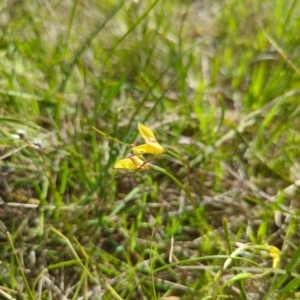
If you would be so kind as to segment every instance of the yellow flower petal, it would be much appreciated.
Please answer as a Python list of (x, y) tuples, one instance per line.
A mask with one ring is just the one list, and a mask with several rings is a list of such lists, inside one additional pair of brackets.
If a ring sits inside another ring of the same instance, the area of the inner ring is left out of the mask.
[(276, 268), (278, 266), (280, 259), (280, 251), (277, 247), (273, 246), (268, 246), (268, 250), (269, 254), (273, 259), (273, 268)]
[(134, 163), (130, 158), (125, 158), (127, 159), (123, 159), (117, 162), (114, 166), (115, 169), (137, 169), (136, 165)]
[(149, 169), (151, 168), (149, 164), (146, 162), (145, 162), (138, 157), (133, 155), (131, 155), (131, 156), (125, 159), (123, 159), (117, 162), (114, 166), (115, 169), (130, 169), (135, 170), (139, 169), (144, 170)]
[(145, 161), (144, 161), (137, 156), (135, 155), (131, 155), (130, 158), (138, 168), (143, 169), (149, 169), (151, 168), (150, 164)]
[(134, 154), (141, 154), (145, 153), (154, 154), (161, 154), (165, 152), (165, 150), (157, 141), (152, 130), (148, 127), (140, 123), (138, 123), (138, 129), (140, 133), (144, 140), (145, 140), (146, 144), (140, 145), (136, 147), (133, 147), (132, 150)]
[(146, 143), (148, 144), (143, 144), (132, 148), (132, 152), (135, 154), (143, 154), (147, 153), (152, 154), (161, 154), (165, 152), (165, 150), (162, 146), (157, 143)]
[(138, 123), (138, 129), (142, 137), (145, 141), (147, 143), (157, 143), (157, 141), (152, 130), (148, 127), (142, 124), (143, 123)]

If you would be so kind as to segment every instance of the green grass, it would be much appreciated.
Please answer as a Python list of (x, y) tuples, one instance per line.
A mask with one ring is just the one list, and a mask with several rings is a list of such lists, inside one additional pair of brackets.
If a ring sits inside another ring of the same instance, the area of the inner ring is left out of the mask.
[[(261, 299), (265, 300), (300, 299), (299, 190), (300, 165), (299, 161), (300, 123), (299, 97), (300, 91), (299, 39), (300, 7), (298, 1), (249, 0), (181, 1), (31, 1), (27, 0), (1, 3), (0, 84), (0, 220), (0, 299), (213, 299)], [(113, 170), (114, 163), (130, 154), (130, 144), (143, 144), (137, 128), (138, 121), (152, 128), (159, 143), (177, 155), (147, 156), (154, 168), (136, 172)], [(276, 247), (280, 250), (280, 262), (274, 266), (277, 256)], [(21, 135), (19, 130), (26, 130), (26, 136)]]

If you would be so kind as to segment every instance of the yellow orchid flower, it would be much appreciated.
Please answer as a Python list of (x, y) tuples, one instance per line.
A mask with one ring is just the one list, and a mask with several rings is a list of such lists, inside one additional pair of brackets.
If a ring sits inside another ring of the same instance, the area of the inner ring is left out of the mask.
[(144, 153), (153, 154), (161, 154), (167, 151), (157, 142), (157, 141), (152, 130), (148, 127), (140, 123), (138, 123), (138, 129), (143, 139), (145, 140), (146, 144), (143, 144), (132, 148), (132, 152), (135, 154), (146, 154)]
[(124, 159), (122, 159), (115, 164), (114, 167), (116, 169), (125, 169), (138, 170), (138, 169), (142, 170), (146, 170), (151, 168), (150, 164), (144, 161), (138, 157), (134, 155), (130, 155), (128, 158)]

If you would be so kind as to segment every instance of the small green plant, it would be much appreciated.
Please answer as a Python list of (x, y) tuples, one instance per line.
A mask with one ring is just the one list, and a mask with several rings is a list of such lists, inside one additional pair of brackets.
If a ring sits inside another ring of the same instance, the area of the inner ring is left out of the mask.
[[(197, 208), (197, 204), (195, 199), (190, 191), (190, 187), (183, 184), (167, 170), (156, 165), (152, 164), (143, 157), (143, 154), (150, 154), (155, 156), (165, 154), (176, 158), (180, 160), (184, 164), (183, 159), (178, 155), (172, 151), (162, 146), (158, 143), (152, 130), (144, 124), (138, 123), (138, 129), (140, 134), (145, 141), (145, 144), (140, 145), (136, 146), (130, 144), (132, 153), (128, 155), (128, 157), (124, 159), (118, 160), (114, 166), (115, 169), (126, 169), (131, 170), (133, 169), (137, 171), (142, 170), (147, 170), (152, 169), (163, 174), (167, 176), (171, 179), (183, 190), (184, 190), (188, 198), (193, 206), (195, 210), (199, 225), (201, 222), (201, 218), (198, 212)], [(187, 169), (187, 166), (183, 166)]]

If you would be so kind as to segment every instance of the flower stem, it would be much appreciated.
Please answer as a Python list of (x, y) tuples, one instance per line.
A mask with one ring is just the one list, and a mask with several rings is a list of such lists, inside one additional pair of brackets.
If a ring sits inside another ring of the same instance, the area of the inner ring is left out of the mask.
[(181, 161), (182, 163), (182, 159), (181, 156), (174, 152), (169, 149), (164, 149), (166, 150), (166, 154)]

